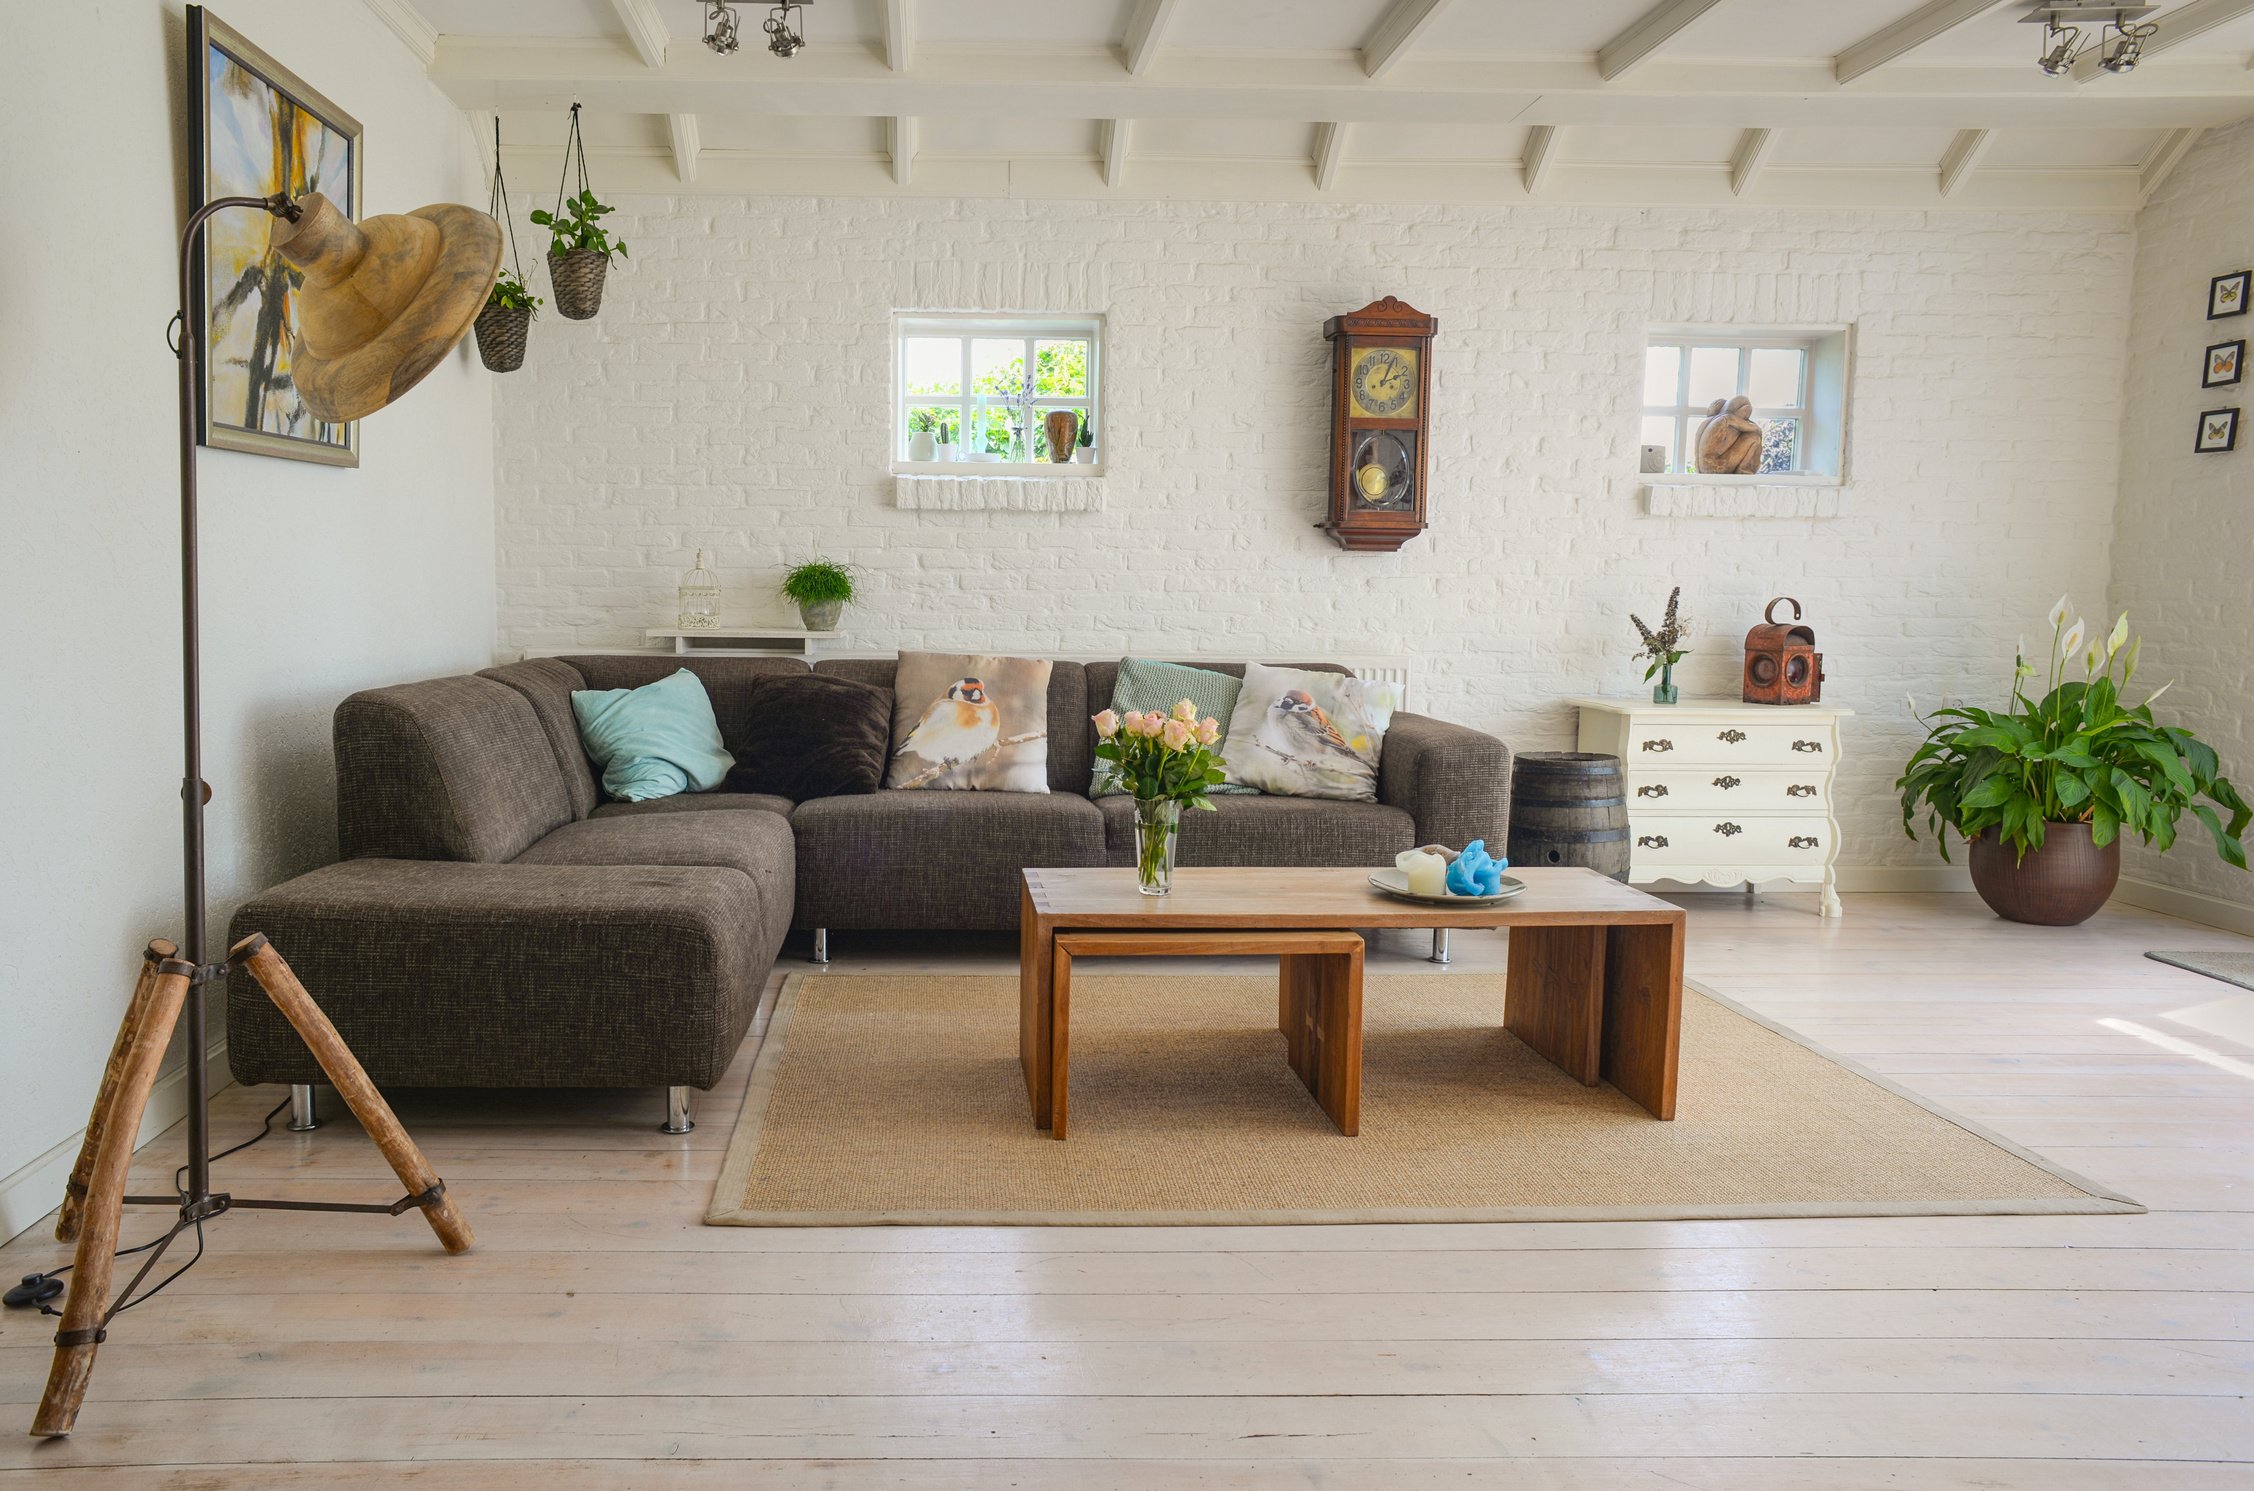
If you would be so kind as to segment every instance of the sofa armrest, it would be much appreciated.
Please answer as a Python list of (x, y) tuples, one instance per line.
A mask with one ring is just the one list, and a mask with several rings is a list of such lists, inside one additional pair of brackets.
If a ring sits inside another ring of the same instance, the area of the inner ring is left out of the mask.
[[(737, 870), (705, 867), (517, 865), (366, 859), (343, 862), (292, 880), (245, 903), (232, 918), (232, 940), (264, 932), (290, 964), (379, 1086), (712, 1086), (740, 1045), (775, 954), (753, 881)], [(323, 1081), (304, 1045), (246, 973), (229, 977), (229, 1060), (236, 1078), (246, 1083)]]
[(1420, 715), (1402, 713), (1394, 715), (1382, 744), (1378, 788), (1379, 802), (1407, 811), (1415, 821), (1418, 844), (1441, 843), (1458, 850), (1474, 839), (1484, 839), (1500, 859), (1507, 837), (1511, 755), (1502, 741), (1486, 733)]

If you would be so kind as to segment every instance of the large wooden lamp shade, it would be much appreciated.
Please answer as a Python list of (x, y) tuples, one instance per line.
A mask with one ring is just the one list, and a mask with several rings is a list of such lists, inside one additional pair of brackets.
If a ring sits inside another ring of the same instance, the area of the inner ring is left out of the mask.
[(425, 377), (468, 332), (486, 301), (502, 262), (503, 232), (493, 217), (464, 206), (442, 204), (356, 223), (316, 192), (295, 201), (296, 217), (276, 216), (270, 239), (273, 248), (305, 272), (291, 371), (299, 396), (316, 418), (339, 423), (359, 419), (391, 403)]
[[(500, 268), (504, 234), (494, 218), (465, 206), (441, 205), (354, 222), (319, 193), (302, 197), (221, 197), (192, 212), (180, 240), (179, 440), (182, 549), (184, 772), (182, 783), (185, 936), (148, 944), (58, 1216), (57, 1238), (77, 1243), (50, 1374), (30, 1432), (52, 1438), (71, 1433), (108, 1327), (180, 1234), (204, 1225), (235, 1208), (388, 1214), (419, 1210), (450, 1254), (469, 1249), (475, 1236), (447, 1188), (321, 1010), (265, 936), (253, 935), (216, 960), (207, 941), (204, 810), (212, 791), (202, 777), (198, 493), (195, 433), (201, 426), (203, 328), (189, 310), (193, 248), (206, 220), (225, 210), (263, 210), (273, 216), (271, 245), (304, 272), (291, 372), (303, 403), (317, 418), (344, 423), (380, 410), (417, 384), (461, 341), (484, 305)], [(207, 1101), (205, 988), (233, 967), (241, 967), (273, 998), (385, 1157), (407, 1194), (392, 1202), (346, 1203), (241, 1198), (212, 1187)], [(124, 1190), (135, 1138), (175, 1023), (185, 1028), (189, 1150), (175, 1195), (127, 1196)], [(171, 1207), (177, 1219), (148, 1249), (139, 1272), (112, 1296), (123, 1205)]]

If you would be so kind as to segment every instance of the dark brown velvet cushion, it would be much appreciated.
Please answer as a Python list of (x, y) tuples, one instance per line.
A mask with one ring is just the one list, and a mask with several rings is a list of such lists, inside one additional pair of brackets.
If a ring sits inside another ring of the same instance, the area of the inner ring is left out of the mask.
[(834, 675), (803, 673), (764, 676), (755, 681), (748, 711), (726, 745), (738, 762), (725, 783), (729, 791), (768, 794), (799, 801), (876, 792), (881, 784), (889, 754), (893, 705), (892, 690)]

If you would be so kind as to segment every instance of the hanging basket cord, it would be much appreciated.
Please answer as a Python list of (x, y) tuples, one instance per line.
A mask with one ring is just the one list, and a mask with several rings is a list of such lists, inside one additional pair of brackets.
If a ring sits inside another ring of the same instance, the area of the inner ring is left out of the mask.
[(494, 164), (493, 183), (489, 201), (489, 215), (499, 218), (505, 228), (516, 279), (521, 284), (524, 278), (520, 255), (514, 236), (513, 214), (510, 209), (501, 162), (501, 126), (497, 116), (494, 122)]
[(569, 129), (562, 171), (559, 178), (558, 201), (555, 211), (559, 221), (564, 217), (565, 187), (570, 177), (573, 165), (576, 160), (579, 190), (583, 194), (589, 190), (589, 179), (580, 124), (580, 104), (575, 100), (570, 108)]

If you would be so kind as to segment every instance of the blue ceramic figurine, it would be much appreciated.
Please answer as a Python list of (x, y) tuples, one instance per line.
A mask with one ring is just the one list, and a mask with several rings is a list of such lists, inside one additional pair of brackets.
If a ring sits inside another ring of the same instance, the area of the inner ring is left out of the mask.
[(1447, 888), (1451, 894), (1492, 896), (1500, 893), (1503, 872), (1508, 866), (1507, 858), (1498, 860), (1486, 852), (1483, 839), (1471, 841), (1448, 867), (1446, 878)]

